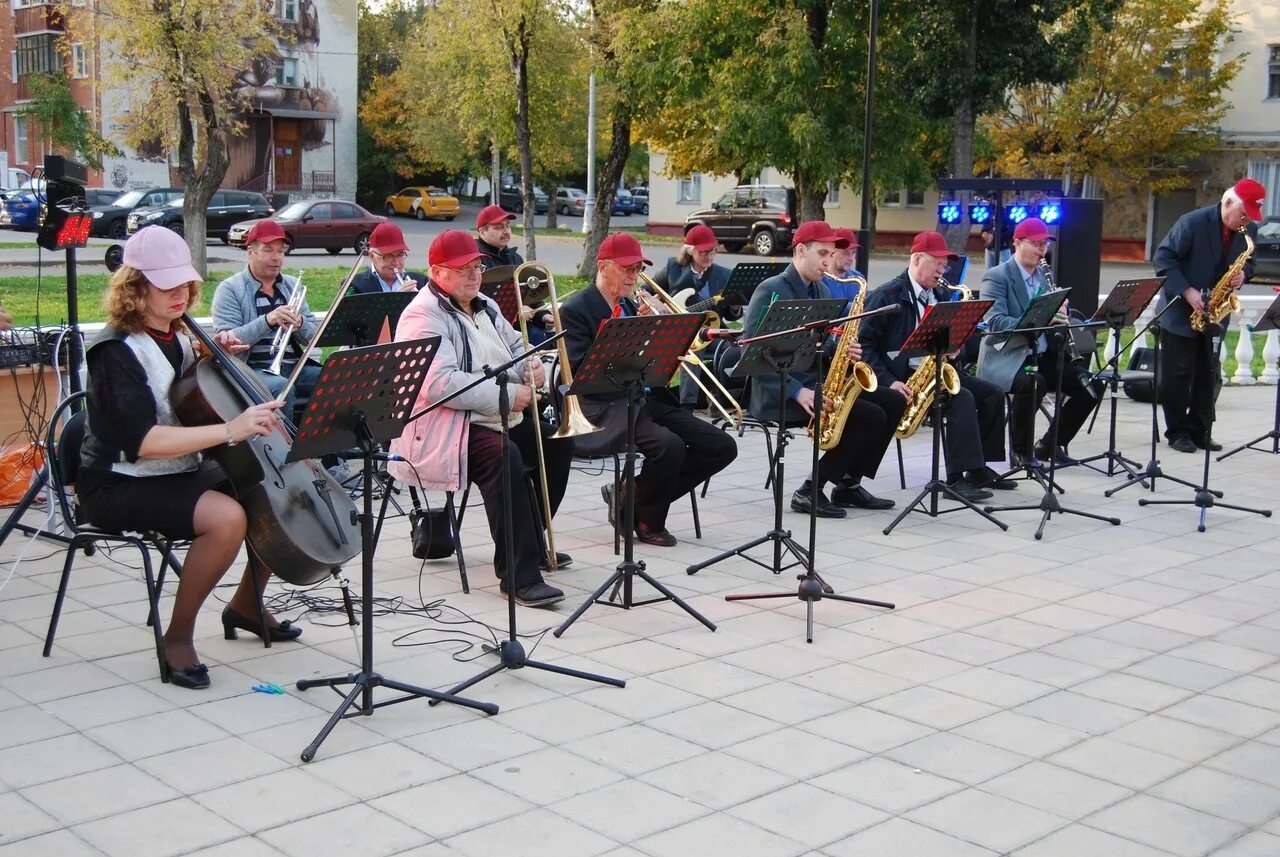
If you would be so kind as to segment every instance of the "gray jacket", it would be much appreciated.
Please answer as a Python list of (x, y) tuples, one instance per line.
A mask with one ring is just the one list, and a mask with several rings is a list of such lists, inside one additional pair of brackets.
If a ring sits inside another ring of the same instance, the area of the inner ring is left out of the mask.
[[(275, 336), (275, 329), (268, 324), (265, 316), (258, 316), (254, 297), (261, 286), (247, 268), (229, 277), (217, 285), (212, 302), (211, 310), (215, 332), (230, 330), (244, 343), (252, 345), (263, 339)], [(302, 349), (314, 338), (318, 325), (304, 297), (301, 309), (303, 320), (302, 329), (294, 333), (294, 339)], [(276, 287), (287, 304), (297, 283), (297, 279), (282, 274)], [(237, 355), (241, 360), (248, 361), (249, 351)]]
[(1015, 328), (1030, 302), (1023, 270), (1017, 261), (1012, 257), (1006, 261), (987, 271), (983, 277), (980, 292), (983, 299), (989, 299), (995, 302), (984, 317), (987, 334), (981, 341), (976, 375), (980, 378), (992, 382), (1008, 393), (1016, 375), (1032, 351), (1028, 345), (1016, 346), (1010, 345), (996, 349), (1009, 338), (991, 335)]

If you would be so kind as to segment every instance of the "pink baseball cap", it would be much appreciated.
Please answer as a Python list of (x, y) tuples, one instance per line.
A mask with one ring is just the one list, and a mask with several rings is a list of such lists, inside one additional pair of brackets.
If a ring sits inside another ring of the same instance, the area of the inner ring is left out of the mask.
[(839, 249), (846, 249), (849, 245), (848, 239), (839, 235), (825, 220), (812, 220), (804, 222), (795, 232), (792, 239), (792, 246), (814, 242), (825, 242), (832, 243)]
[(170, 290), (191, 282), (202, 282), (204, 278), (192, 267), (190, 250), (183, 237), (164, 226), (153, 225), (142, 228), (126, 241), (123, 252), (123, 264), (141, 272), (152, 285), (161, 290)]
[(429, 265), (439, 265), (451, 268), (460, 268), (471, 263), (483, 255), (479, 250), (475, 240), (468, 232), (454, 229), (441, 232), (432, 242), (429, 249)]
[(517, 219), (516, 215), (506, 211), (499, 205), (492, 204), (485, 207), (479, 212), (476, 222), (476, 228), (479, 229), (485, 226), (496, 223), (513, 221)]

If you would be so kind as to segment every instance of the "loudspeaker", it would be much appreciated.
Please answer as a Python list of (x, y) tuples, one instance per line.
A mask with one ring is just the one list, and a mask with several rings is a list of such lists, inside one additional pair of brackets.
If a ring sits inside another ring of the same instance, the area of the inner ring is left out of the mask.
[(1054, 256), (1056, 279), (1058, 286), (1072, 289), (1069, 299), (1072, 308), (1089, 317), (1097, 310), (1100, 279), (1103, 201), (1099, 199), (1075, 198), (1068, 197), (1061, 200), (1062, 214)]

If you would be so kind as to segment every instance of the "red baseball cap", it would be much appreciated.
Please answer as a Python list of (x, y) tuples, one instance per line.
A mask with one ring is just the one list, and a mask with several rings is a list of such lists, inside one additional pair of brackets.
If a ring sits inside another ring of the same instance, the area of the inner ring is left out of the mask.
[(1013, 234), (1013, 240), (1028, 240), (1034, 242), (1048, 240), (1053, 238), (1046, 224), (1040, 218), (1029, 217), (1020, 222), (1016, 227)]
[(391, 222), (382, 222), (375, 227), (369, 238), (369, 248), (382, 254), (390, 254), (409, 251), (401, 229)]
[(685, 243), (699, 251), (705, 251), (717, 247), (719, 243), (712, 229), (706, 225), (698, 224), (691, 228), (685, 235)]
[(452, 268), (460, 268), (471, 263), (483, 255), (479, 250), (475, 240), (468, 232), (452, 229), (440, 233), (432, 242), (429, 249), (429, 266), (439, 265)]
[(813, 220), (804, 222), (795, 232), (792, 241), (793, 246), (814, 242), (826, 242), (833, 243), (839, 249), (845, 249), (850, 245), (847, 238), (840, 235), (824, 220)]
[(639, 241), (632, 235), (625, 233), (615, 233), (608, 236), (601, 242), (597, 256), (597, 261), (611, 260), (624, 267), (642, 262), (646, 265), (653, 265), (649, 259), (645, 258)]
[(479, 213), (476, 220), (476, 229), (499, 222), (516, 220), (517, 216), (504, 210), (500, 205), (492, 204), (483, 208)]
[(268, 243), (279, 240), (287, 240), (287, 236), (285, 231), (278, 221), (267, 219), (258, 221), (246, 234), (244, 240), (246, 248), (254, 242)]
[(923, 253), (938, 258), (959, 259), (958, 255), (949, 249), (943, 236), (935, 230), (916, 234), (911, 247), (910, 253)]
[(1263, 185), (1254, 179), (1246, 178), (1237, 182), (1232, 189), (1243, 204), (1244, 209), (1249, 218), (1254, 221), (1263, 221), (1262, 204), (1265, 198), (1265, 189)]
[(856, 249), (859, 246), (855, 232), (851, 229), (847, 228), (836, 228), (833, 233), (847, 241), (846, 248)]

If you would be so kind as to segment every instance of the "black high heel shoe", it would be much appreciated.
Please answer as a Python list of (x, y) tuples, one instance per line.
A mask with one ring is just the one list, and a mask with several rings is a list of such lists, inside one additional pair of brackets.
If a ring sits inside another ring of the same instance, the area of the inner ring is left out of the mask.
[(222, 613), (222, 622), (224, 629), (224, 639), (233, 640), (237, 639), (237, 629), (244, 630), (264, 639), (268, 638), (272, 642), (290, 641), (300, 636), (302, 632), (302, 628), (293, 626), (291, 621), (287, 620), (274, 627), (268, 626), (267, 631), (268, 637), (264, 638), (263, 629), (257, 622), (251, 621), (227, 606)]
[(211, 686), (208, 667), (202, 663), (197, 663), (191, 666), (179, 669), (172, 666), (166, 661), (165, 665), (169, 681), (176, 686), (188, 689), (205, 689)]

